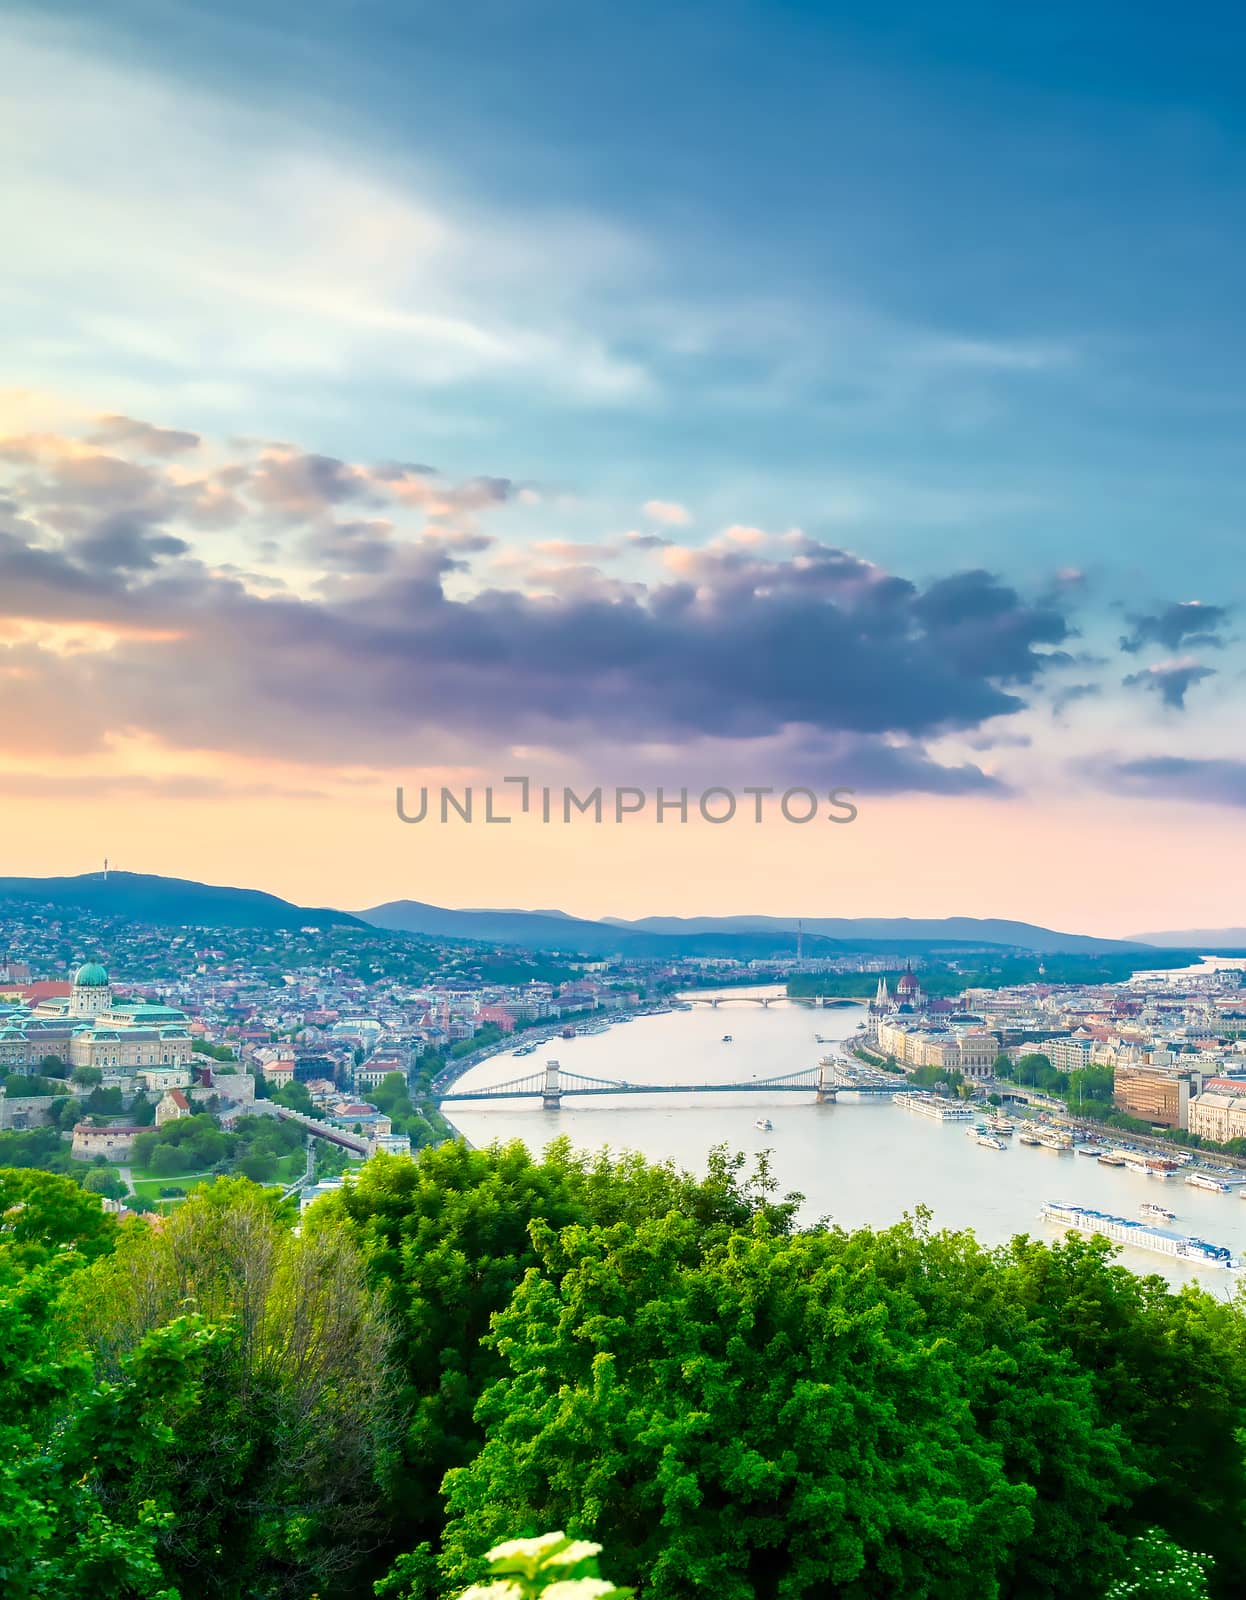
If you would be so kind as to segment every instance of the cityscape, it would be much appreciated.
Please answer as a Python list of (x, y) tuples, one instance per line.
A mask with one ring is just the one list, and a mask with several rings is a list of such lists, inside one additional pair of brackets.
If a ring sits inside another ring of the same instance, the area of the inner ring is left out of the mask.
[[(1061, 956), (1030, 953), (1027, 981), (1008, 981), (1025, 952), (999, 947), (933, 949), (917, 958), (877, 949), (807, 956), (800, 922), (788, 953), (757, 957), (595, 955), (422, 937), (376, 929), (164, 929), (52, 906), (9, 909), (0, 978), (0, 1126), (8, 1164), (76, 1174), (118, 1215), (175, 1204), (204, 1174), (237, 1172), (278, 1184), (306, 1204), (340, 1184), (350, 1166), (380, 1152), (407, 1156), (455, 1135), (441, 1102), (465, 1098), (460, 1079), (485, 1063), (497, 1066), (482, 1097), (505, 1100), (504, 1087), (543, 1072), (568, 1041), (701, 1004), (729, 1013), (741, 1001), (806, 1008), (816, 1023), (828, 1005), (863, 1016), (832, 1056), (810, 1051), (836, 1069), (804, 1092), (811, 1102), (890, 1072), (919, 1094), (985, 1110), (996, 1133), (1035, 1118), (1043, 1135), (1111, 1164), (1186, 1166), (1207, 1187), (1230, 1193), (1246, 1180), (1246, 957), (1191, 957), (1139, 946), (1132, 958), (1100, 957), (1120, 975), (1061, 982)], [(626, 1092), (641, 1093), (663, 1064), (662, 1042)], [(686, 1158), (703, 1164), (709, 1149), (689, 1145)], [(562, 1098), (540, 1084), (547, 1110)]]
[(1244, 577), (1246, 30), (1240, 7), (829, 0), (351, 0), (12, 0), (0, 9), (0, 216), (0, 1600), (1239, 1600), (1246, 1595), (1246, 585)]

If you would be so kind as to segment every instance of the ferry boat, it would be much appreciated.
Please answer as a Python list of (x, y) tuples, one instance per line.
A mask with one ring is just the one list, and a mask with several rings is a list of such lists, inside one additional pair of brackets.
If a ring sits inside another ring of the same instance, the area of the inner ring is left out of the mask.
[(769, 1118), (764, 1117), (756, 1119), (754, 1126), (757, 1130), (766, 1132), (774, 1130), (772, 1122)]
[(1018, 1142), (1024, 1145), (1037, 1147), (1040, 1145), (1040, 1141), (1034, 1133), (1027, 1130), (1021, 1132), (1018, 1138)]
[(996, 1135), (1006, 1139), (1012, 1136), (1016, 1130), (1014, 1124), (1006, 1117), (996, 1116), (989, 1119), (989, 1126)]
[(990, 1133), (978, 1134), (976, 1140), (977, 1144), (984, 1147), (1002, 1151), (1008, 1148), (1004, 1140)]
[(1071, 1135), (1049, 1127), (1041, 1127), (1035, 1130), (1035, 1135), (1038, 1143), (1043, 1147), (1060, 1151), (1071, 1150), (1073, 1146), (1073, 1140)]
[(1177, 1170), (1174, 1165), (1161, 1159), (1132, 1155), (1124, 1158), (1124, 1165), (1129, 1170), (1149, 1177), (1166, 1178)]
[(1186, 1175), (1184, 1180), (1187, 1185), (1222, 1193), (1228, 1193), (1230, 1186), (1221, 1180), (1203, 1172), (1193, 1172)]
[(940, 1121), (971, 1120), (974, 1113), (962, 1103), (946, 1100), (923, 1091), (904, 1091), (893, 1095), (893, 1104)]
[(1162, 1205), (1154, 1202), (1143, 1202), (1139, 1209), (1143, 1215), (1167, 1221), (1176, 1221), (1176, 1213)]
[(1101, 1235), (1114, 1242), (1167, 1255), (1187, 1263), (1236, 1270), (1240, 1267), (1227, 1247), (1214, 1245), (1191, 1236), (1182, 1235), (1149, 1223), (1139, 1222), (1071, 1204), (1049, 1202), (1044, 1205), (1041, 1215), (1044, 1221), (1084, 1235)]
[(1079, 1146), (1076, 1152), (1080, 1155), (1100, 1159), (1103, 1153), (1098, 1146), (1092, 1144)]

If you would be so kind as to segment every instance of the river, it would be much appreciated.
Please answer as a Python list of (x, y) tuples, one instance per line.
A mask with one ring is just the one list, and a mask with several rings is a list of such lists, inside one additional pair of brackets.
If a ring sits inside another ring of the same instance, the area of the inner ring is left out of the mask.
[[(722, 1144), (749, 1154), (768, 1149), (781, 1191), (800, 1191), (805, 1221), (825, 1216), (846, 1228), (890, 1225), (918, 1206), (930, 1207), (937, 1227), (972, 1228), (984, 1243), (996, 1244), (1020, 1232), (1055, 1239), (1038, 1215), (1044, 1201), (1065, 1201), (1134, 1219), (1143, 1200), (1158, 1200), (1178, 1214), (1169, 1227), (1230, 1247), (1235, 1255), (1246, 1255), (1246, 1200), (1188, 1186), (1179, 1177), (1160, 1181), (1071, 1154), (1018, 1145), (1001, 1152), (975, 1145), (963, 1123), (939, 1123), (882, 1101), (847, 1098), (818, 1107), (811, 1093), (665, 1094), (646, 1097), (565, 1098), (560, 1111), (543, 1111), (535, 1099), (446, 1106), (453, 1124), (476, 1146), (519, 1138), (537, 1153), (560, 1134), (582, 1149), (632, 1150), (703, 1173), (710, 1148)], [(864, 1014), (863, 1008), (817, 1010), (778, 999), (767, 1008), (738, 1001), (636, 1019), (599, 1034), (551, 1041), (519, 1060), (508, 1051), (472, 1067), (454, 1087), (484, 1086), (533, 1072), (554, 1057), (566, 1071), (593, 1077), (655, 1083), (747, 1081), (813, 1066), (824, 1051), (814, 1039), (850, 1038)], [(1173, 1282), (1194, 1281), (1224, 1295), (1237, 1276), (1179, 1264), (1162, 1255), (1128, 1249), (1121, 1258), (1136, 1271), (1160, 1273)], [(769, 1117), (772, 1130), (758, 1130), (755, 1121)]]

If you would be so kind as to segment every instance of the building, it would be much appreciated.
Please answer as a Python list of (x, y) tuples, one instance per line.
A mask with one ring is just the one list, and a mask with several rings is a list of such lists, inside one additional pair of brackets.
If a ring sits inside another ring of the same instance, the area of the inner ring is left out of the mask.
[(78, 968), (73, 978), (71, 991), (68, 1001), (68, 1014), (75, 1017), (93, 1017), (109, 1009), (113, 998), (107, 970), (98, 962), (87, 962)]
[(1041, 1052), (1045, 1054), (1053, 1067), (1064, 1072), (1083, 1070), (1090, 1064), (1093, 1041), (1088, 1035), (1073, 1035), (1048, 1039), (1041, 1043)]
[(1170, 1128), (1189, 1128), (1191, 1081), (1189, 1073), (1176, 1073), (1157, 1066), (1138, 1065), (1119, 1065), (1115, 1070), (1114, 1104), (1120, 1110), (1139, 1119)]
[(130, 1155), (135, 1137), (146, 1130), (139, 1126), (116, 1124), (96, 1126), (81, 1121), (74, 1129), (71, 1150), (72, 1157), (81, 1160), (91, 1160), (100, 1154), (112, 1161), (125, 1161)]
[(168, 1122), (188, 1117), (194, 1114), (194, 1109), (184, 1090), (178, 1086), (167, 1090), (158, 1102), (155, 1113), (155, 1125), (160, 1128)]
[(106, 1073), (131, 1072), (140, 1067), (189, 1063), (193, 1045), (185, 1013), (175, 1008), (113, 999), (107, 970), (97, 962), (87, 962), (76, 970), (68, 994), (46, 994), (30, 1012), (6, 1018), (0, 1038), (0, 1064), (33, 1067), (50, 1054), (57, 1054), (72, 1067), (95, 1067)]
[(1190, 1102), (1188, 1117), (1189, 1131), (1201, 1137), (1222, 1143), (1238, 1138), (1246, 1137), (1246, 1083), (1241, 1086), (1242, 1092), (1228, 1092), (1218, 1089), (1207, 1089)]

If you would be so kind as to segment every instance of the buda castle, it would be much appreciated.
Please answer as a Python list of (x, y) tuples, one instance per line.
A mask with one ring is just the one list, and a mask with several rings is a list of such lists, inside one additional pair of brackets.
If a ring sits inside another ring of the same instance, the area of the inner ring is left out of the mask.
[(107, 971), (100, 963), (89, 961), (75, 971), (69, 993), (40, 999), (32, 1006), (0, 1007), (0, 1066), (33, 1072), (46, 1057), (56, 1056), (71, 1067), (95, 1067), (106, 1073), (129, 1072), (144, 1068), (189, 1066), (193, 1045), (185, 1013), (175, 1008), (114, 999)]

